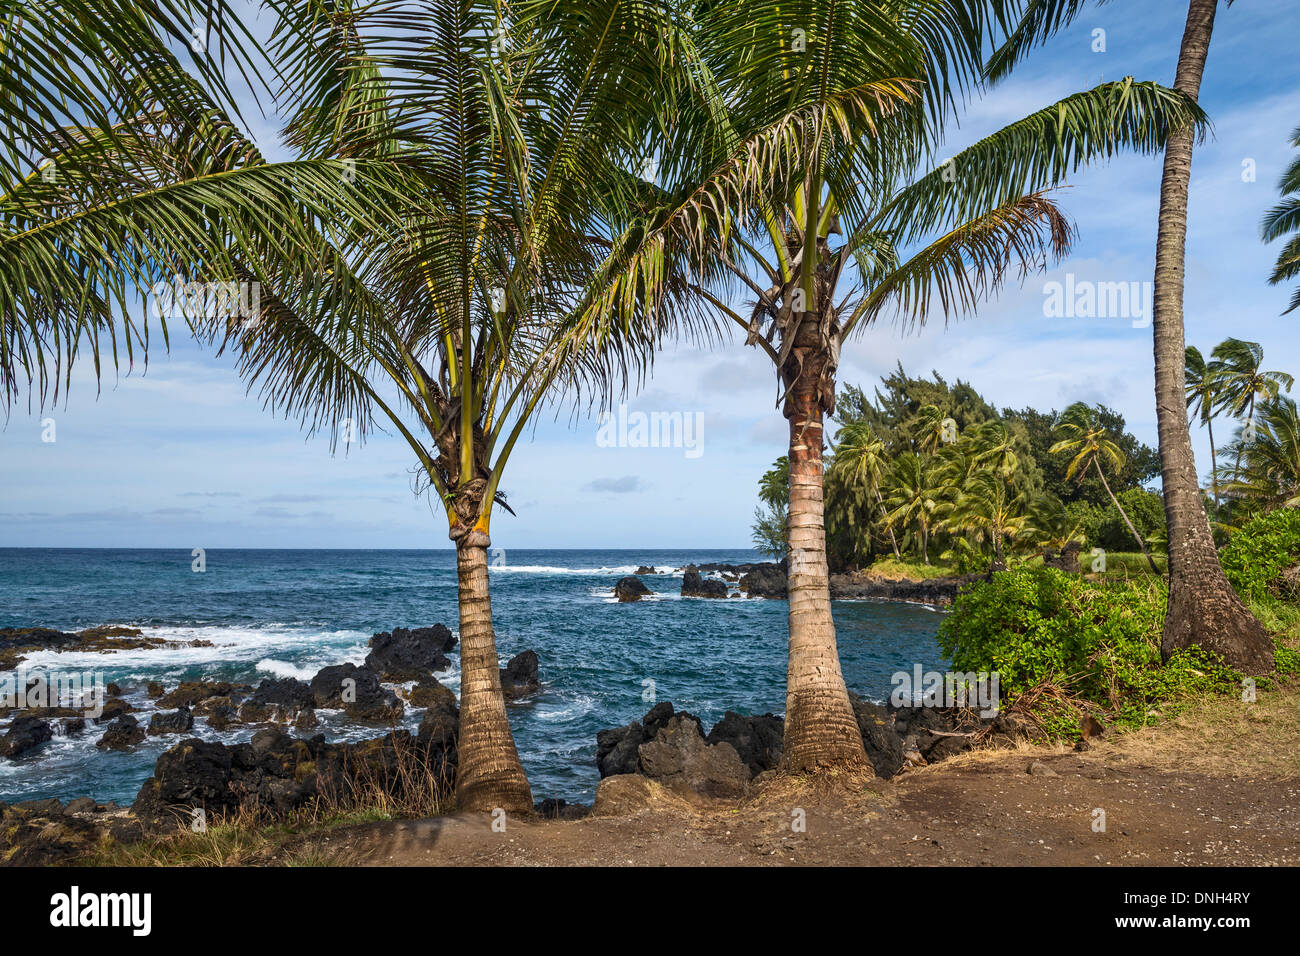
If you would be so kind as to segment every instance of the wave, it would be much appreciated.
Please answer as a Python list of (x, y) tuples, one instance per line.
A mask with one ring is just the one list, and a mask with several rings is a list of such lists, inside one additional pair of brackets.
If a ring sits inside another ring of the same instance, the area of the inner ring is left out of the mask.
[(494, 573), (522, 573), (545, 574), (586, 575), (604, 574), (625, 576), (635, 573), (638, 565), (615, 566), (607, 566), (592, 568), (573, 568), (543, 565), (513, 565), (503, 564), (497, 565), (489, 564), (490, 571)]

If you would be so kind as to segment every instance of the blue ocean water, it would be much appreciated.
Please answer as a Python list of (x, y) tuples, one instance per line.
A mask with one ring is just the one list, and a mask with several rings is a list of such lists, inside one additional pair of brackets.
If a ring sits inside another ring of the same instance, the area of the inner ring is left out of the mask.
[[(68, 630), (104, 624), (128, 624), (173, 641), (208, 641), (213, 646), (94, 654), (37, 654), (25, 666), (100, 673), (123, 686), (128, 701), (145, 708), (144, 681), (159, 680), (167, 686), (201, 677), (255, 683), (268, 676), (295, 676), (308, 681), (322, 666), (364, 659), (368, 639), (378, 631), (443, 623), (457, 631), (455, 556), (452, 550), (207, 550), (205, 571), (195, 573), (186, 550), (0, 549), (0, 626), (42, 626)], [(762, 559), (749, 550), (496, 550), (490, 560), (494, 618), (501, 661), (529, 647), (539, 655), (542, 692), (509, 707), (514, 735), (535, 796), (590, 802), (599, 778), (594, 763), (596, 731), (638, 720), (649, 707), (648, 692), (700, 716), (709, 728), (728, 708), (745, 713), (783, 712), (787, 626), (785, 601), (682, 599), (680, 573), (643, 576), (655, 599), (620, 605), (611, 596), (614, 582), (643, 563), (674, 572), (688, 563), (745, 563)], [(152, 737), (130, 753), (100, 753), (90, 732), (76, 738), (57, 738), (21, 761), (0, 760), (0, 800), (86, 796), (128, 804), (174, 737)], [(934, 638), (941, 614), (924, 606), (854, 600), (834, 604), (840, 654), (849, 687), (865, 697), (883, 701), (895, 671), (948, 666)], [(319, 731), (334, 739), (362, 739), (382, 732), (322, 711)], [(249, 738), (251, 729), (216, 734), (200, 719), (194, 734), (228, 743)], [(437, 677), (458, 692), (458, 655), (452, 653), (453, 669)], [(418, 726), (420, 711), (408, 708), (406, 725)]]

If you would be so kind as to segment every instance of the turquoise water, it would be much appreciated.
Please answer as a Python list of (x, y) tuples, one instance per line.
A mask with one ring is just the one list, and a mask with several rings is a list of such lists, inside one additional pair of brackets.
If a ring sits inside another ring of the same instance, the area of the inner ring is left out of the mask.
[[(26, 666), (98, 672), (122, 685), (132, 703), (144, 705), (142, 682), (153, 678), (168, 685), (200, 677), (256, 683), (264, 677), (292, 675), (307, 681), (324, 665), (363, 660), (371, 633), (442, 622), (457, 630), (454, 551), (207, 550), (205, 572), (194, 573), (189, 550), (0, 549), (0, 626), (42, 626), (68, 630), (103, 624), (129, 624), (170, 640), (208, 640), (213, 646), (97, 654), (38, 654)], [(599, 778), (594, 763), (596, 731), (638, 719), (649, 708), (648, 693), (701, 716), (708, 726), (729, 709), (752, 713), (784, 711), (786, 608), (785, 601), (681, 599), (679, 574), (644, 576), (656, 600), (618, 605), (610, 593), (617, 578), (643, 564), (675, 570), (689, 563), (761, 561), (752, 551), (574, 550), (497, 551), (491, 569), (495, 626), (502, 660), (529, 647), (539, 654), (542, 692), (509, 708), (517, 744), (537, 799), (554, 796), (589, 803)], [(834, 609), (841, 656), (848, 686), (869, 699), (884, 700), (897, 670), (947, 668), (934, 636), (941, 615), (928, 607), (877, 602), (837, 602)], [(89, 795), (99, 800), (131, 801), (157, 758), (176, 738), (150, 738), (131, 753), (100, 753), (93, 734), (53, 741), (22, 761), (0, 760), (0, 801)], [(332, 739), (362, 739), (380, 732), (323, 712), (321, 731)], [(249, 738), (251, 730), (217, 734), (198, 721), (195, 735), (230, 742)], [(452, 653), (453, 669), (437, 677), (458, 691), (458, 654)], [(408, 708), (406, 725), (418, 726), (420, 712)]]

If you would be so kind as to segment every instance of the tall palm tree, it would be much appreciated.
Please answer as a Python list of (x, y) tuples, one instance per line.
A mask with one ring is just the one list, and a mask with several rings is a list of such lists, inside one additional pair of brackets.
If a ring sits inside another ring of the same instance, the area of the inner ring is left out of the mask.
[(885, 462), (885, 444), (877, 437), (868, 422), (851, 422), (838, 432), (832, 467), (827, 472), (837, 472), (850, 482), (864, 483), (870, 496), (875, 500), (885, 527), (889, 535), (894, 558), (900, 558), (900, 553), (894, 529), (888, 518), (888, 514), (880, 488), (881, 473)]
[[(382, 426), (403, 437), (442, 508), (457, 555), (462, 675), (457, 799), (464, 808), (531, 811), (531, 792), (515, 748), (501, 692), (490, 599), (487, 550), (503, 472), (520, 435), (546, 403), (582, 390), (602, 392), (643, 368), (654, 346), (653, 317), (673, 305), (674, 276), (661, 275), (658, 301), (632, 291), (611, 303), (593, 278), (613, 244), (636, 245), (622, 230), (650, 189), (628, 170), (641, 146), (637, 119), (660, 66), (655, 35), (673, 27), (663, 6), (597, 2), (560, 10), (542, 2), (504, 6), (477, 0), (429, 0), (415, 19), (400, 7), (338, 0), (297, 0), (280, 5), (270, 51), (284, 84), (285, 140), (300, 156), (271, 164), (178, 72), (173, 80), (191, 93), (188, 112), (135, 123), (135, 154), (122, 149), (117, 166), (132, 169), (127, 208), (178, 220), (178, 227), (134, 260), (137, 281), (173, 270), (259, 283), (261, 310), (255, 321), (234, 322), (207, 309), (185, 315), (198, 333), (236, 354), (238, 370), (270, 407), (337, 438)], [(105, 235), (129, 249), (137, 220), (118, 218), (97, 232), (82, 216), (57, 235), (84, 250)]]
[[(1193, 453), (1183, 387), (1186, 343), (1182, 307), (1183, 303), (1188, 192), (1196, 129), (1183, 126), (1170, 137), (1165, 148), (1156, 250), (1152, 325), (1156, 408), (1168, 537), (1169, 595), (1162, 640), (1162, 654), (1166, 661), (1174, 651), (1197, 643), (1245, 673), (1267, 674), (1273, 667), (1272, 639), (1229, 584), (1220, 564), (1203, 501)], [(989, 61), (988, 74), (995, 79), (1006, 74), (1030, 49), (1073, 21), (1090, 4), (1083, 0), (1028, 0), (1013, 34)], [(1217, 0), (1189, 0), (1173, 88), (1194, 101), (1199, 95), (1217, 10)]]
[[(1245, 341), (1229, 337), (1214, 348), (1213, 355), (1217, 365), (1222, 407), (1234, 417), (1244, 418), (1246, 433), (1251, 435), (1255, 431), (1254, 415), (1257, 398), (1274, 399), (1284, 387), (1288, 393), (1294, 384), (1294, 377), (1286, 372), (1262, 371), (1263, 351), (1259, 343)], [(1234, 467), (1234, 473), (1240, 467), (1240, 444)]]
[(1135, 527), (1107, 482), (1103, 461), (1118, 471), (1123, 467), (1124, 455), (1097, 420), (1095, 410), (1084, 403), (1075, 403), (1066, 409), (1054, 431), (1057, 441), (1048, 449), (1051, 454), (1072, 454), (1066, 473), (1066, 479), (1082, 480), (1090, 467), (1095, 471), (1108, 495), (1139, 546), (1153, 574), (1160, 574), (1144, 540)]
[(1185, 369), (1184, 388), (1188, 410), (1195, 414), (1208, 431), (1211, 455), (1211, 477), (1214, 508), (1217, 513), (1219, 505), (1219, 493), (1217, 455), (1212, 424), (1218, 410), (1222, 404), (1223, 398), (1220, 376), (1221, 369), (1217, 360), (1206, 361), (1196, 346), (1187, 346), (1185, 353)]
[[(1272, 242), (1287, 235), (1291, 236), (1280, 252), (1270, 279), (1270, 284), (1279, 284), (1300, 275), (1300, 159), (1296, 159), (1288, 168), (1278, 184), (1284, 200), (1266, 213), (1262, 226), (1262, 234), (1265, 242)], [(1300, 286), (1293, 294), (1287, 313), (1300, 307)], [(1292, 135), (1291, 143), (1292, 147), (1300, 147), (1300, 127)]]
[[(984, 40), (1006, 19), (1008, 3), (960, 0), (756, 0), (743, 4), (692, 4), (684, 19), (700, 64), (663, 98), (664, 203), (652, 228), (661, 241), (650, 257), (629, 257), (622, 268), (626, 287), (636, 288), (670, 255), (686, 260), (680, 273), (700, 276), (696, 293), (772, 360), (789, 435), (790, 501), (789, 647), (784, 766), (796, 770), (867, 766), (838, 661), (830, 603), (823, 506), (823, 421), (833, 412), (836, 368), (843, 343), (884, 315), (914, 324), (941, 310), (947, 318), (969, 313), (1015, 270), (1033, 270), (1068, 249), (1072, 229), (1044, 191), (1063, 182), (1071, 170), (1128, 149), (1150, 152), (1162, 147), (1171, 128), (1200, 122), (1201, 113), (1176, 92), (1127, 79), (1068, 97), (1000, 130), (941, 162), (943, 130), (963, 96), (979, 88)], [(727, 304), (728, 289), (744, 288), (754, 301), (747, 313)]]
[[(148, 348), (148, 322), (132, 316), (128, 265), (147, 256), (145, 236), (164, 237), (187, 226), (133, 208), (127, 199), (114, 206), (90, 201), (88, 171), (120, 183), (119, 194), (129, 194), (133, 169), (115, 164), (113, 158), (135, 139), (136, 117), (165, 112), (184, 116), (191, 100), (188, 85), (172, 81), (184, 62), (220, 104), (230, 109), (234, 99), (222, 76), (222, 65), (246, 71), (260, 49), (225, 0), (28, 0), (0, 5), (0, 242), (5, 245), (0, 279), (0, 405), (7, 411), (24, 391), (41, 403), (67, 392), (74, 359), (86, 352), (97, 377), (105, 364), (130, 363)], [(63, 249), (58, 243), (69, 233), (60, 219), (76, 215), (95, 230), (98, 220), (137, 216), (132, 246)], [(78, 162), (59, 162), (69, 151), (78, 154)]]

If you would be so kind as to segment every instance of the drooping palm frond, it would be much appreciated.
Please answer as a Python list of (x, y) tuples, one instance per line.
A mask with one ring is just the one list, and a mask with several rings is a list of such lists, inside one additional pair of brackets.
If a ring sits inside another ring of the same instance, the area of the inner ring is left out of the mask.
[[(1285, 171), (1279, 183), (1279, 192), (1284, 199), (1266, 213), (1262, 223), (1262, 235), (1265, 242), (1271, 242), (1284, 237), (1290, 236), (1280, 252), (1269, 280), (1271, 284), (1279, 284), (1300, 276), (1300, 159), (1296, 159)], [(1300, 307), (1300, 288), (1296, 289), (1286, 313)], [(1300, 127), (1292, 135), (1291, 143), (1292, 147), (1300, 147)]]

